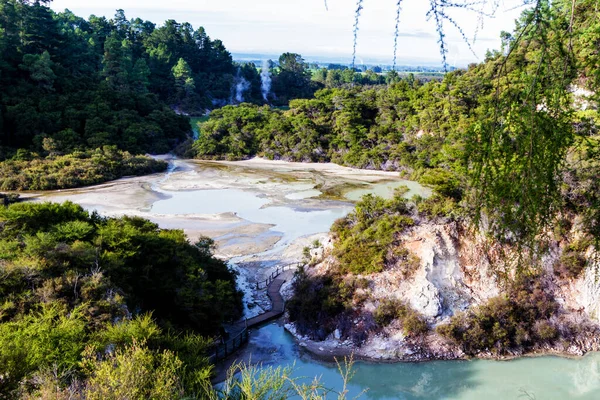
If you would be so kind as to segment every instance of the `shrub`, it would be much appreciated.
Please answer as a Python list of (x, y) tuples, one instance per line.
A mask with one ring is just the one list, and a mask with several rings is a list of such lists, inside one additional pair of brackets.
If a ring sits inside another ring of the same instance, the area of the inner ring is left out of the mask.
[(384, 327), (388, 325), (393, 321), (398, 319), (404, 331), (405, 335), (412, 336), (422, 335), (428, 331), (428, 326), (424, 318), (416, 311), (406, 304), (396, 299), (384, 299), (379, 305), (373, 314), (375, 321), (379, 326)]
[(504, 354), (512, 350), (525, 350), (531, 348), (539, 341), (549, 341), (557, 337), (554, 329), (548, 320), (558, 309), (555, 299), (543, 288), (538, 276), (521, 279), (513, 284), (506, 295), (499, 296), (491, 299), (486, 303), (454, 316), (449, 323), (438, 326), (437, 332), (450, 339), (460, 346), (466, 354), (473, 355), (486, 351), (498, 354)]
[(450, 218), (455, 216), (460, 210), (459, 206), (455, 199), (441, 195), (435, 192), (431, 197), (424, 199), (420, 197), (416, 197), (414, 200), (417, 207), (418, 212), (430, 218)]
[(401, 304), (398, 300), (394, 299), (387, 299), (380, 302), (380, 303), (373, 314), (376, 323), (381, 326), (388, 326), (391, 322), (397, 318)]
[[(192, 246), (182, 231), (160, 229), (156, 224), (138, 217), (102, 218), (72, 203), (24, 203), (0, 207), (0, 343), (0, 397), (13, 398), (23, 390), (23, 397), (33, 390), (41, 396), (55, 383), (58, 397), (75, 377), (85, 380), (90, 375), (87, 398), (120, 397), (125, 389), (132, 390), (130, 398), (180, 398), (182, 384), (194, 391), (199, 390), (212, 371), (206, 358), (210, 340), (201, 336), (215, 334), (224, 321), (237, 318), (241, 312), (241, 293), (235, 289), (235, 274), (224, 262), (213, 257), (214, 241), (203, 237)], [(84, 348), (88, 357), (82, 360)]]
[(300, 333), (317, 340), (323, 340), (336, 329), (336, 322), (344, 312), (350, 309), (354, 290), (353, 282), (345, 282), (337, 272), (326, 276), (311, 277), (301, 268), (296, 274), (294, 285), (294, 297), (288, 301), (287, 306), (289, 313), (290, 321), (296, 322)]
[(557, 263), (554, 266), (554, 270), (555, 274), (560, 276), (566, 279), (576, 279), (581, 273), (585, 268), (587, 264), (587, 260), (578, 252), (570, 250), (568, 250), (562, 253)]
[(369, 195), (364, 196), (356, 205), (356, 210), (345, 217), (335, 222), (331, 230), (335, 236), (334, 249), (333, 253), (339, 260), (342, 272), (348, 272), (356, 274), (367, 273), (374, 273), (382, 271), (388, 262), (388, 252), (396, 242), (395, 237), (406, 228), (413, 225), (414, 221), (409, 216), (405, 215), (408, 211), (408, 206), (406, 200), (400, 196), (403, 192), (399, 192), (392, 200), (385, 200), (380, 197)]
[(589, 240), (584, 239), (572, 243), (568, 246), (567, 246), (554, 266), (554, 273), (564, 279), (574, 279), (578, 278), (587, 265), (587, 260), (584, 255), (585, 252), (590, 244)]
[(433, 187), (435, 191), (444, 197), (447, 197), (459, 201), (462, 197), (462, 191), (459, 179), (457, 175), (450, 171), (438, 168), (426, 170), (419, 180), (420, 183)]
[(155, 160), (145, 156), (134, 156), (113, 146), (105, 146), (104, 148), (43, 159), (25, 159), (19, 158), (0, 163), (0, 190), (50, 190), (71, 188), (96, 184), (126, 176), (142, 175), (164, 171), (168, 164), (160, 160)]
[(183, 369), (183, 364), (171, 351), (152, 351), (143, 344), (134, 344), (118, 350), (99, 361), (93, 357), (87, 361), (88, 372), (91, 376), (85, 388), (85, 398), (90, 400), (111, 398), (146, 399), (162, 399), (167, 400), (183, 397), (184, 393), (182, 383), (179, 377)]

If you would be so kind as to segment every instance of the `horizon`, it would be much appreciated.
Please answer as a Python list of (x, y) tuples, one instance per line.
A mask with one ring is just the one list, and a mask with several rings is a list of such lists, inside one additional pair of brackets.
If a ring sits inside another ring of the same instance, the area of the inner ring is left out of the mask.
[[(353, 28), (356, 6), (352, 0), (327, 0), (327, 10), (323, 0), (290, 0), (284, 4), (277, 0), (262, 0), (259, 4), (245, 2), (241, 0), (224, 0), (216, 4), (207, 0), (192, 2), (188, 0), (171, 0), (172, 7), (167, 8), (156, 0), (111, 0), (82, 2), (78, 0), (54, 0), (49, 6), (58, 13), (68, 9), (86, 20), (91, 15), (113, 17), (117, 9), (123, 9), (128, 19), (139, 18), (161, 25), (169, 19), (192, 24), (195, 30), (202, 25), (212, 39), (220, 39), (231, 54), (280, 54), (286, 52), (298, 53), (309, 59), (343, 60), (352, 58)], [(499, 35), (502, 30), (509, 31), (514, 27), (514, 19), (518, 17), (523, 9), (514, 6), (522, 3), (516, 0), (506, 0), (499, 9), (494, 19), (487, 19), (482, 29), (477, 29), (477, 19), (470, 13), (458, 9), (453, 15), (471, 40), (477, 30), (478, 38), (473, 44), (474, 56), (455, 28), (448, 23), (444, 26), (449, 49), (447, 60), (449, 66), (463, 66), (483, 59), (487, 50), (497, 49), (500, 45)], [(404, 2), (400, 16), (397, 65), (416, 65), (441, 66), (442, 62), (434, 22), (426, 20), (424, 2)], [(385, 3), (366, 3), (360, 18), (356, 57), (357, 64), (370, 63), (392, 66), (395, 17), (395, 1), (389, 0)]]

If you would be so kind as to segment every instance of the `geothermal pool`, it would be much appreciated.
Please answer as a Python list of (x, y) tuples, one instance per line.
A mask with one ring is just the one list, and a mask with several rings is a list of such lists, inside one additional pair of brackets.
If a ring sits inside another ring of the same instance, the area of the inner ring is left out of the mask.
[[(349, 400), (364, 392), (360, 399), (386, 400), (399, 399), (407, 400), (420, 399), (500, 400), (515, 399), (561, 400), (568, 399), (590, 400), (600, 398), (600, 353), (593, 353), (579, 359), (571, 359), (556, 357), (535, 357), (506, 361), (477, 360), (473, 361), (437, 361), (418, 363), (375, 363), (355, 362), (354, 369), (355, 374), (349, 385)], [(335, 364), (316, 361), (299, 346), (291, 335), (274, 322), (256, 331), (251, 337), (249, 346), (254, 352), (257, 360), (274, 367), (295, 364), (295, 377), (304, 377), (306, 384), (315, 376), (320, 377), (327, 387), (340, 389), (342, 382)]]
[[(218, 251), (233, 262), (240, 271), (240, 284), (248, 304), (256, 301), (251, 290), (253, 281), (259, 278), (263, 271), (276, 263), (300, 259), (303, 247), (328, 230), (333, 222), (352, 210), (351, 201), (369, 192), (391, 197), (395, 187), (408, 184), (412, 194), (428, 195), (429, 191), (415, 183), (400, 180), (394, 174), (345, 169), (341, 167), (278, 162), (254, 161), (235, 163), (201, 163), (175, 159), (168, 173), (146, 177), (125, 179), (99, 186), (76, 190), (48, 192), (38, 195), (41, 201), (59, 201), (70, 200), (106, 215), (134, 214), (151, 219), (163, 227), (184, 229), (190, 237), (201, 234), (213, 237), (219, 245)], [(350, 384), (350, 399), (367, 389), (361, 398), (368, 399), (596, 399), (600, 398), (600, 354), (591, 354), (578, 360), (554, 357), (525, 358), (511, 361), (459, 361), (383, 364), (356, 362), (354, 377)], [(310, 381), (317, 375), (328, 388), (339, 389), (342, 382), (335, 365), (315, 360), (277, 323), (272, 323), (253, 332), (244, 356), (267, 366), (283, 366), (295, 364), (295, 375)], [(261, 311), (258, 305), (245, 308), (249, 316)], [(336, 194), (335, 199), (322, 195), (328, 191)]]

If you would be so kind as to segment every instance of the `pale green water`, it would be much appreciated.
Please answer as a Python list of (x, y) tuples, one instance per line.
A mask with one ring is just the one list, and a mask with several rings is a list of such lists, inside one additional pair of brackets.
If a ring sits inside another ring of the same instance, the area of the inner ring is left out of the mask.
[(432, 193), (431, 189), (425, 187), (414, 181), (402, 180), (384, 183), (372, 184), (365, 188), (353, 190), (345, 194), (346, 198), (352, 201), (358, 201), (363, 195), (370, 194), (380, 196), (386, 199), (389, 199), (393, 197), (395, 189), (401, 186), (406, 186), (409, 190), (405, 196), (405, 197), (409, 199), (415, 195), (419, 195), (425, 198), (429, 197)]
[[(359, 362), (355, 363), (355, 375), (349, 387), (350, 399), (367, 389), (361, 399), (391, 400), (396, 399), (428, 399), (493, 400), (516, 399), (558, 400), (567, 399), (585, 400), (600, 399), (600, 353), (594, 353), (579, 359), (570, 359), (555, 357), (524, 358), (510, 361), (491, 361), (487, 360), (381, 364)], [(307, 382), (316, 376), (329, 388), (340, 389), (342, 382), (335, 365), (313, 361), (283, 328), (273, 323), (260, 329), (252, 336), (250, 345), (264, 365), (283, 366), (296, 364), (295, 377), (304, 377)]]

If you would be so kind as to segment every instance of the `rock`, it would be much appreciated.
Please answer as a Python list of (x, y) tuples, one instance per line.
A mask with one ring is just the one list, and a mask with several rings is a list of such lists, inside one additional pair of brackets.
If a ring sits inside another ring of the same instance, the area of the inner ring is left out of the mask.
[(334, 337), (336, 340), (340, 340), (341, 338), (341, 333), (339, 329), (335, 329), (334, 333)]

